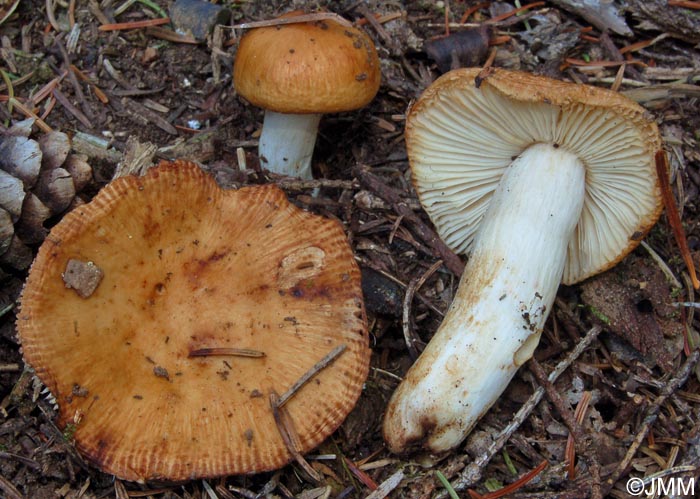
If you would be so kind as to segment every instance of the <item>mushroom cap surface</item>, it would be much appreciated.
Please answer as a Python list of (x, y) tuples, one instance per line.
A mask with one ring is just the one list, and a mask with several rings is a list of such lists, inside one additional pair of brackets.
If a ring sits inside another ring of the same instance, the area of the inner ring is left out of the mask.
[[(332, 20), (315, 21), (251, 29), (241, 38), (234, 65), (234, 85), (237, 92), (254, 105), (275, 112), (301, 114), (342, 112), (361, 108), (370, 102), (378, 91), (381, 79), (379, 60), (373, 42), (364, 32), (356, 28), (340, 24)], [(284, 18), (296, 16), (301, 12), (291, 12), (280, 17)]]
[[(76, 448), (100, 469), (129, 481), (174, 480), (260, 472), (281, 467), (292, 458), (278, 431), (269, 399), (273, 390), (280, 396), (332, 350), (344, 344), (346, 349), (327, 367), (321, 370), (283, 405), (298, 435), (300, 453), (308, 452), (332, 433), (355, 405), (367, 375), (370, 354), (358, 268), (340, 223), (295, 208), (278, 188), (272, 185), (223, 190), (192, 162), (163, 163), (142, 177), (124, 177), (110, 183), (88, 204), (75, 209), (54, 227), (39, 251), (23, 291), (17, 325), (25, 359), (54, 396), (59, 406), (58, 425), (73, 432)], [(98, 268), (103, 277), (93, 292), (66, 287), (69, 260)], [(262, 358), (230, 355), (190, 356), (194, 353), (224, 348), (263, 353)]]
[(591, 86), (574, 84), (521, 72), (496, 69), (481, 78), (481, 68), (467, 68), (446, 73), (429, 87), (410, 110), (406, 126), (406, 141), (414, 185), (423, 206), (429, 215), (442, 239), (455, 251), (465, 254), (469, 252), (480, 222), (503, 173), (514, 159), (530, 146), (539, 143), (565, 148), (579, 157), (586, 168), (586, 192), (581, 216), (567, 250), (567, 258), (562, 283), (572, 284), (613, 266), (639, 243), (658, 218), (663, 208), (654, 156), (662, 147), (657, 126), (642, 107), (619, 93)]

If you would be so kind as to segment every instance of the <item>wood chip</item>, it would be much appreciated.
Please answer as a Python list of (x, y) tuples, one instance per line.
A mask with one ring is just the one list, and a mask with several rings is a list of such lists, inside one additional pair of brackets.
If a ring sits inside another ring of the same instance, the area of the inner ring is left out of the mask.
[(404, 479), (404, 474), (403, 470), (399, 470), (392, 475), (378, 486), (379, 487), (364, 499), (383, 499), (389, 495), (400, 483)]

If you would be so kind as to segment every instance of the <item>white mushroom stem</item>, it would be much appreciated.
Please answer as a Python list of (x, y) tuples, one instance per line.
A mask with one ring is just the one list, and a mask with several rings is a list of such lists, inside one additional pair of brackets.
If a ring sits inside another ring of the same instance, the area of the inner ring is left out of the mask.
[(553, 145), (537, 144), (530, 147), (513, 162), (503, 176), (494, 194), (477, 235), (474, 248), (452, 304), (437, 332), (391, 398), (384, 421), (384, 436), (392, 452), (401, 452), (417, 443), (434, 453), (445, 451), (459, 444), (505, 389), (518, 368), (532, 356), (558, 288), (567, 256), (567, 245), (581, 214), (585, 188), (585, 173), (583, 165), (575, 155)]
[(308, 180), (312, 179), (311, 160), (318, 130), (321, 114), (284, 114), (267, 110), (265, 113), (263, 127), (259, 142), (259, 155), (262, 167), (276, 173)]

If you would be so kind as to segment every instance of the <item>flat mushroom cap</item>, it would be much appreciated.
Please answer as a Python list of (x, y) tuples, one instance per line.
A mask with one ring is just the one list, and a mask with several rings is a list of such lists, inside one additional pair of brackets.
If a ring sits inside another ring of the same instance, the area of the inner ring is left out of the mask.
[[(343, 112), (361, 108), (373, 99), (379, 88), (381, 77), (379, 61), (373, 42), (362, 30), (349, 26), (344, 26), (330, 19), (308, 23), (299, 23), (252, 29), (241, 38), (234, 66), (234, 86), (239, 94), (256, 106), (280, 113), (302, 114)], [(286, 13), (282, 18), (297, 16), (300, 12)]]
[(482, 79), (478, 67), (449, 72), (434, 82), (410, 110), (406, 126), (406, 141), (415, 187), (422, 203), (443, 240), (458, 253), (468, 253), (481, 220), (503, 173), (514, 159), (530, 146), (537, 143), (549, 143), (578, 155), (586, 169), (586, 189), (582, 214), (569, 245), (563, 280), (564, 284), (572, 284), (613, 266), (638, 244), (658, 218), (662, 210), (662, 202), (655, 164), (655, 154), (661, 150), (661, 141), (656, 124), (648, 118), (642, 107), (618, 93), (595, 87), (573, 84), (525, 73), (496, 69)]
[[(265, 471), (283, 466), (292, 458), (277, 429), (269, 397), (273, 391), (281, 395), (333, 349), (344, 345), (346, 349), (291, 397), (284, 407), (298, 435), (301, 454), (317, 446), (338, 427), (355, 404), (368, 371), (369, 352), (359, 270), (340, 224), (290, 205), (283, 192), (273, 185), (223, 190), (193, 163), (177, 162), (150, 170), (145, 177), (126, 177), (113, 181), (88, 204), (75, 209), (56, 225), (40, 249), (23, 292), (17, 324), (25, 358), (59, 403), (59, 426), (73, 425), (77, 450), (101, 469), (127, 480), (178, 480)], [(66, 287), (68, 261), (103, 272), (95, 291)], [(225, 355), (193, 356), (189, 354), (223, 348), (264, 353), (263, 357)]]

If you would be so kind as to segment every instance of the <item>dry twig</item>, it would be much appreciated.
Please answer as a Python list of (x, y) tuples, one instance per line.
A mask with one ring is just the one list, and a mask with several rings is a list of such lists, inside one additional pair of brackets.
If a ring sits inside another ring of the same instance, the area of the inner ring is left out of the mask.
[(393, 474), (378, 486), (377, 489), (367, 496), (365, 499), (383, 499), (386, 497), (397, 487), (404, 477), (404, 473), (401, 469)]
[(348, 20), (337, 14), (329, 12), (319, 12), (312, 14), (308, 14), (290, 17), (273, 19), (253, 22), (243, 23), (231, 26), (232, 29), (250, 29), (264, 27), (277, 26), (302, 23), (322, 21), (325, 20), (332, 20), (342, 25), (349, 27), (353, 25)]
[(366, 487), (373, 491), (377, 490), (378, 486), (370, 476), (362, 470), (351, 460), (344, 456), (343, 457), (343, 462), (356, 478), (362, 482)]
[(575, 442), (580, 446), (585, 441), (585, 436), (581, 427), (576, 421), (573, 411), (571, 411), (567, 403), (563, 399), (550, 380), (542, 367), (533, 356), (528, 362), (528, 366), (539, 384), (543, 387), (548, 398), (553, 404), (559, 413), (570, 433), (574, 438)]
[(678, 0), (669, 0), (668, 3), (669, 6), (673, 6), (690, 9), (696, 10), (700, 10), (700, 1)]
[(47, 18), (51, 26), (55, 31), (60, 32), (60, 27), (55, 17), (54, 6), (54, 2), (51, 0), (46, 0), (45, 5), (46, 3), (46, 10)]
[[(568, 469), (567, 473), (570, 480), (575, 479), (575, 439), (573, 433), (570, 432), (567, 439), (565, 454), (567, 457), (568, 465)], [(575, 421), (578, 425), (582, 424), (591, 399), (591, 391), (585, 391), (582, 395), (580, 400), (575, 410), (574, 415)]]
[(345, 344), (342, 344), (335, 347), (318, 362), (315, 364), (283, 394), (277, 400), (278, 407), (282, 406), (304, 385), (319, 372), (327, 367), (347, 348)]
[(58, 88), (53, 88), (52, 93), (53, 97), (72, 115), (85, 127), (91, 129), (94, 127), (88, 117), (81, 111), (74, 106), (69, 100)]
[(24, 499), (24, 498), (14, 485), (8, 480), (1, 475), (0, 476), (0, 490), (4, 491), (6, 495), (7, 499)]
[(201, 348), (189, 352), (188, 357), (224, 356), (231, 356), (253, 358), (260, 358), (265, 357), (265, 352), (250, 349), (230, 348)]
[(458, 256), (439, 238), (437, 234), (414, 213), (402, 197), (399, 192), (384, 184), (382, 180), (378, 177), (370, 172), (366, 166), (359, 165), (353, 169), (354, 176), (357, 176), (363, 186), (380, 197), (389, 204), (393, 205), (396, 212), (412, 224), (421, 239), (433, 249), (444, 262), (446, 267), (458, 277), (463, 273), (464, 265)]
[(418, 357), (419, 353), (416, 345), (420, 340), (411, 329), (411, 304), (415, 293), (425, 282), (431, 276), (443, 265), (442, 260), (438, 260), (425, 272), (419, 278), (411, 280), (407, 288), (404, 296), (403, 307), (402, 322), (404, 337), (409, 353), (414, 360)]
[(110, 99), (110, 103), (117, 111), (124, 112), (134, 121), (142, 125), (152, 124), (171, 135), (178, 135), (177, 129), (164, 118), (134, 100), (124, 97), (120, 99), (111, 98), (109, 94), (107, 94)]
[(470, 489), (468, 492), (473, 499), (498, 499), (514, 492), (532, 480), (547, 467), (548, 463), (545, 459), (538, 466), (523, 475), (516, 481), (496, 491), (483, 495), (481, 495)]
[(195, 45), (201, 43), (191, 35), (181, 34), (169, 29), (158, 26), (153, 26), (146, 28), (146, 35), (178, 43), (182, 43)]
[(17, 461), (35, 470), (41, 470), (42, 467), (40, 463), (32, 459), (16, 454), (9, 452), (0, 451), (0, 459), (6, 459), (4, 460), (12, 459)]
[[(548, 398), (555, 407), (569, 430), (569, 435), (567, 441), (567, 448), (570, 447), (569, 455), (570, 459), (568, 473), (570, 479), (573, 479), (573, 472), (575, 463), (573, 449), (575, 448), (579, 455), (587, 456), (588, 441), (579, 421), (577, 414), (571, 411), (567, 403), (563, 400), (561, 396), (547, 377), (543, 369), (534, 357), (529, 361), (528, 366), (541, 386), (544, 388)], [(601, 487), (599, 473), (599, 467), (597, 461), (592, 460), (589, 464), (592, 478), (590, 485), (591, 489), (591, 499), (602, 499)], [(587, 406), (587, 402), (579, 404), (583, 411)]]
[(98, 29), (101, 31), (118, 31), (158, 26), (169, 23), (171, 19), (167, 18), (159, 18), (157, 19), (151, 19), (140, 21), (135, 21), (120, 23), (101, 24)]
[(281, 406), (279, 397), (276, 392), (272, 391), (269, 396), (271, 409), (279, 432), (287, 448), (294, 459), (315, 482), (320, 482), (321, 478), (318, 474), (304, 458), (301, 454), (300, 449), (299, 439), (292, 421), (286, 409)]
[(690, 253), (678, 209), (671, 190), (668, 172), (668, 162), (665, 151), (659, 151), (656, 155), (656, 167), (660, 182), (661, 192), (668, 220), (671, 227), (682, 256), (688, 270), (694, 289), (700, 289), (700, 281), (697, 277), (693, 260)]
[(15, 107), (21, 112), (28, 118), (34, 118), (36, 124), (40, 129), (46, 133), (52, 132), (53, 130), (49, 125), (32, 111), (19, 101), (13, 97), (8, 100), (11, 105)]
[[(93, 119), (93, 112), (84, 96), (82, 89), (74, 72), (71, 70), (72, 62), (65, 46), (58, 39), (53, 43), (58, 49), (61, 54), (63, 61), (63, 68), (67, 73), (68, 80), (72, 85), (75, 97), (81, 107), (84, 114), (89, 120)], [(89, 128), (93, 128), (91, 124)]]
[(271, 180), (285, 191), (296, 191), (311, 190), (321, 188), (357, 190), (360, 186), (358, 182), (354, 180), (327, 179), (323, 178), (306, 180), (304, 179), (282, 176), (270, 173)]
[(509, 18), (518, 14), (526, 10), (533, 9), (537, 7), (541, 7), (545, 5), (545, 1), (538, 1), (520, 7), (509, 11), (503, 14), (493, 18), (486, 22), (486, 24), (494, 24)]

